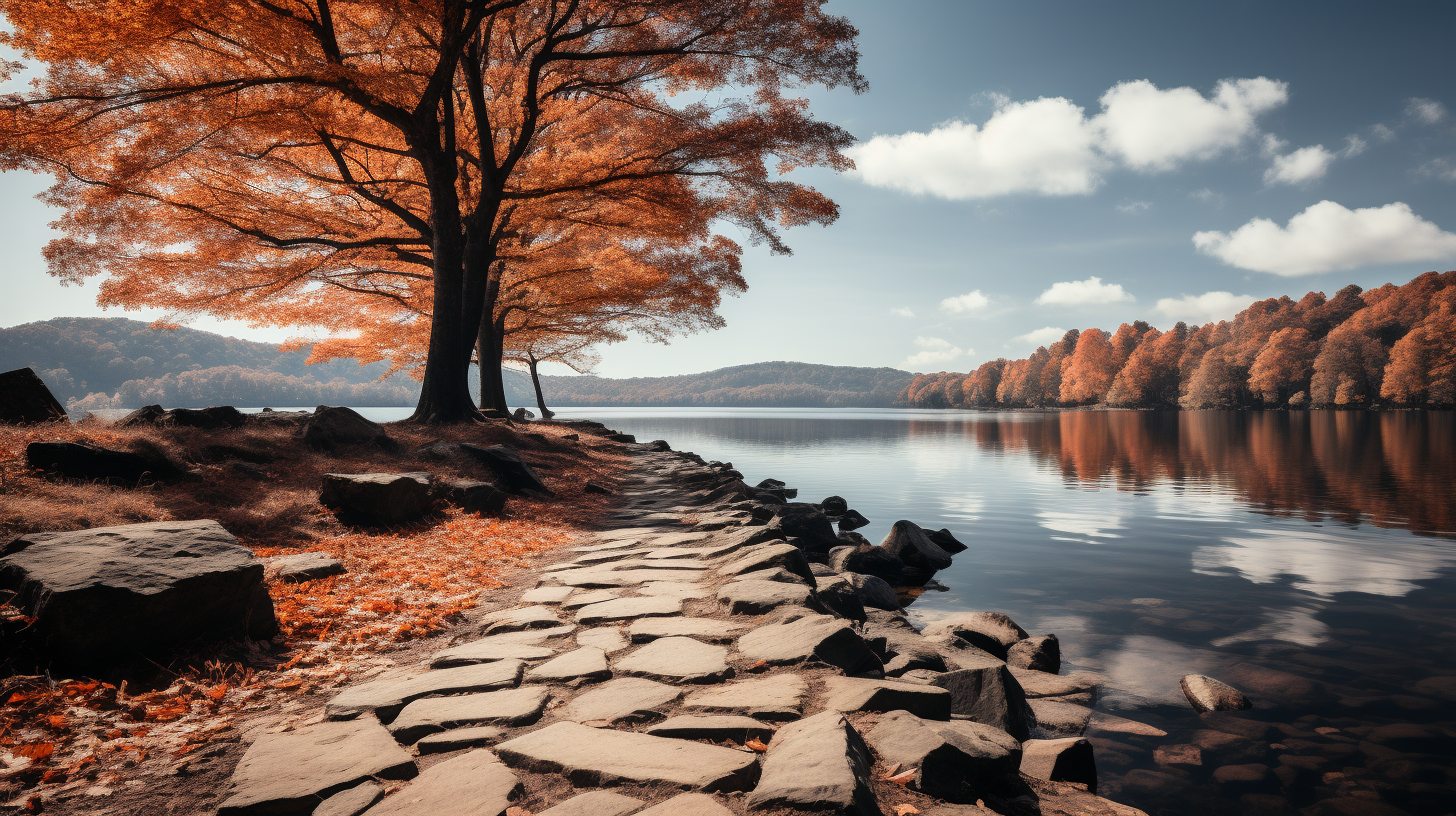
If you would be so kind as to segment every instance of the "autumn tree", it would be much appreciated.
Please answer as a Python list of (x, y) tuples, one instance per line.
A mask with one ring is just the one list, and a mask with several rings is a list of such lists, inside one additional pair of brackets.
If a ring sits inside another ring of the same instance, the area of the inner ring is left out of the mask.
[(1447, 289), (1435, 311), (1394, 345), (1383, 377), (1381, 397), (1412, 406), (1456, 406), (1456, 296), (1456, 288)]
[[(777, 228), (833, 220), (834, 205), (810, 188), (768, 176), (800, 166), (846, 167), (847, 133), (813, 120), (804, 103), (781, 94), (796, 83), (862, 87), (849, 23), (821, 13), (818, 2), (563, 2), (508, 0), (411, 6), (374, 2), (232, 2), (119, 6), (88, 0), (36, 4), (9, 0), (2, 7), (15, 29), (6, 42), (49, 68), (37, 91), (6, 100), (4, 164), (56, 174), (51, 200), (67, 209), (64, 238), (49, 250), (54, 272), (67, 278), (107, 273), (104, 302), (219, 314), (264, 323), (353, 330), (361, 319), (401, 319), (428, 335), (417, 420), (442, 422), (470, 415), (465, 379), (472, 347), (500, 324), (492, 314), (507, 274), (505, 244), (525, 245), (607, 200), (625, 212), (672, 211), (655, 225), (674, 248), (718, 245), (703, 225), (723, 220), (785, 252)], [(498, 368), (504, 346), (497, 331), (483, 347), (485, 365)], [(668, 104), (684, 92), (713, 95), (715, 103)], [(729, 85), (746, 92), (743, 100), (718, 93)]]
[(1103, 331), (1094, 328), (1080, 332), (1073, 354), (1068, 358), (1063, 368), (1060, 389), (1060, 400), (1063, 404), (1074, 405), (1092, 404), (1101, 401), (1106, 394), (1120, 367), (1117, 350)]
[(1165, 406), (1177, 407), (1179, 395), (1179, 361), (1188, 330), (1186, 325), (1181, 322), (1164, 334), (1153, 328), (1143, 336), (1141, 344), (1132, 353), (1113, 381), (1106, 398), (1107, 404), (1118, 407)]
[(1318, 348), (1306, 329), (1297, 327), (1283, 328), (1273, 334), (1253, 362), (1249, 370), (1248, 387), (1268, 405), (1277, 405), (1286, 402), (1293, 394), (1307, 390)]

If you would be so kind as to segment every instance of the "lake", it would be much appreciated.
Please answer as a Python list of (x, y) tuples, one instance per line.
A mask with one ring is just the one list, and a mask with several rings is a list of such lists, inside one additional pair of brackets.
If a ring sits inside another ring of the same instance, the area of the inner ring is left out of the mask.
[[(1450, 814), (1456, 799), (1456, 415), (1449, 412), (1073, 412), (1017, 413), (887, 410), (560, 409), (560, 416), (596, 418), (623, 432), (734, 464), (751, 484), (770, 477), (787, 481), (810, 503), (837, 494), (875, 523), (859, 531), (876, 543), (898, 518), (952, 531), (969, 547), (909, 609), (921, 621), (961, 609), (1004, 611), (1032, 632), (1060, 635), (1067, 671), (1091, 669), (1109, 680), (1096, 707), (1167, 730), (1167, 738), (1092, 731), (1105, 794), (1154, 814), (1290, 813), (1328, 798), (1328, 813)], [(1188, 673), (1204, 673), (1233, 682), (1258, 703), (1246, 718), (1268, 724), (1239, 738), (1211, 728), (1184, 701), (1177, 680)], [(1200, 745), (1202, 765), (1173, 762), (1180, 757), (1158, 747)]]

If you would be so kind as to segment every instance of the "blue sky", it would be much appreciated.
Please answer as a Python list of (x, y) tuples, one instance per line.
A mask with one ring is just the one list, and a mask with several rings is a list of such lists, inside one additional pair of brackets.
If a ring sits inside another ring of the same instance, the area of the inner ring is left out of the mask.
[[(872, 85), (867, 93), (809, 91), (817, 115), (847, 127), (859, 140), (854, 173), (800, 172), (795, 176), (830, 194), (842, 207), (837, 224), (789, 231), (792, 258), (750, 248), (744, 257), (749, 292), (724, 304), (727, 329), (658, 345), (631, 341), (604, 349), (600, 373), (610, 376), (676, 375), (765, 359), (962, 371), (999, 356), (1020, 357), (1064, 331), (1145, 319), (1157, 326), (1228, 318), (1251, 298), (1404, 282), (1424, 271), (1456, 269), (1456, 73), (1449, 64), (1449, 45), (1456, 40), (1456, 3), (883, 2), (831, 0), (861, 31), (862, 70)], [(98, 314), (89, 289), (61, 287), (45, 275), (41, 252), (51, 214), (30, 199), (44, 182), (12, 173), (0, 177), (0, 239), (8, 249), (0, 326), (60, 315)], [(296, 333), (203, 321), (194, 326), (264, 340)]]

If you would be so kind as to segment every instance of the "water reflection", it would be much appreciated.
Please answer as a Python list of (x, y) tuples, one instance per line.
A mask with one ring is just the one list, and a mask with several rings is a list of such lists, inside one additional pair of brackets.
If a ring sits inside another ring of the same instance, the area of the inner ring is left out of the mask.
[(1194, 572), (1216, 575), (1230, 569), (1252, 583), (1266, 584), (1289, 578), (1294, 587), (1326, 598), (1341, 592), (1358, 592), (1377, 595), (1402, 596), (1418, 588), (1417, 581), (1435, 578), (1441, 569), (1456, 564), (1456, 551), (1448, 546), (1426, 544), (1418, 540), (1385, 542), (1373, 548), (1368, 540), (1318, 530), (1246, 530), (1242, 535), (1226, 537), (1226, 545), (1199, 547), (1192, 555)]

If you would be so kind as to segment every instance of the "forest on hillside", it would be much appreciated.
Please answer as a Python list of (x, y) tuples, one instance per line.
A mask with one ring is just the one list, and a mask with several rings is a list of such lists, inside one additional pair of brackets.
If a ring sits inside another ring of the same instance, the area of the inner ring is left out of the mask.
[(834, 366), (778, 361), (730, 367), (692, 375), (614, 379), (591, 376), (553, 376), (541, 378), (548, 402), (556, 405), (803, 407), (890, 407), (914, 375), (897, 369)]
[(1296, 302), (1287, 296), (1255, 302), (1231, 320), (1191, 327), (1181, 322), (1164, 333), (1140, 320), (1109, 332), (1095, 328), (1068, 331), (1061, 340), (1022, 359), (989, 361), (973, 372), (920, 374), (899, 394), (898, 406), (929, 408), (1108, 406), (1186, 408), (1355, 407), (1394, 406), (1420, 408), (1456, 406), (1456, 272), (1426, 273), (1401, 286), (1389, 284), (1367, 291), (1351, 284), (1330, 297), (1312, 291)]

